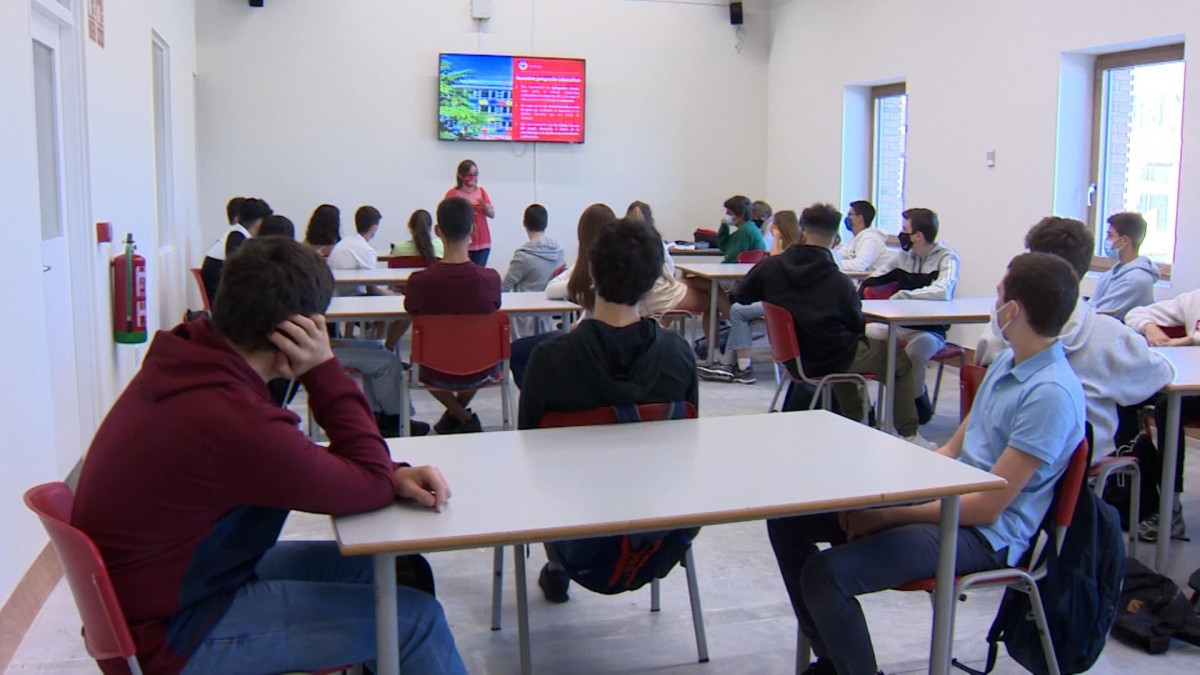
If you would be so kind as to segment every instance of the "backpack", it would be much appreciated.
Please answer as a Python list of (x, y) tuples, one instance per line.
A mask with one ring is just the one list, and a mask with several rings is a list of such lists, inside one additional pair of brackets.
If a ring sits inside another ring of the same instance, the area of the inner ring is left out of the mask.
[(1125, 570), (1124, 589), (1121, 595), (1121, 606), (1112, 631), (1114, 636), (1151, 654), (1160, 654), (1167, 651), (1174, 637), (1200, 646), (1200, 618), (1178, 587), (1170, 578), (1155, 572), (1135, 559), (1128, 559)]
[[(1139, 512), (1141, 519), (1158, 512), (1161, 472), (1161, 458), (1155, 446), (1149, 427), (1149, 422), (1152, 411), (1148, 413), (1143, 409), (1138, 414), (1140, 418), (1137, 435), (1127, 443), (1119, 447), (1114, 454), (1118, 456), (1131, 456), (1137, 458), (1140, 477), (1140, 489)], [(1116, 507), (1120, 516), (1123, 530), (1128, 531), (1130, 527), (1137, 528), (1137, 523), (1129, 524), (1129, 504), (1132, 493), (1132, 484), (1127, 476), (1119, 475), (1108, 481), (1103, 492), (1104, 501)]]
[[(896, 283), (898, 291), (914, 290), (928, 286), (938, 279), (939, 274), (937, 270), (927, 273), (913, 273), (896, 267), (883, 275), (865, 278), (859, 283), (858, 292), (860, 298), (864, 297), (866, 288)], [(918, 329), (938, 334), (944, 339), (950, 326), (946, 324), (911, 325), (910, 328)]]
[[(1071, 525), (1067, 530), (1061, 554), (1052, 545), (1046, 546), (1047, 575), (1037, 583), (1060, 668), (1064, 675), (1083, 672), (1092, 666), (1102, 651), (1117, 614), (1125, 561), (1124, 539), (1115, 508), (1096, 497), (1085, 485), (1081, 486)], [(1032, 617), (1030, 596), (1008, 588), (988, 635), (989, 649), (985, 674), (995, 667), (999, 641), (1003, 642), (1010, 657), (1029, 671), (1038, 675), (1049, 673), (1036, 623)], [(1054, 528), (1051, 509), (1040, 530), (1053, 541)], [(1031, 553), (1027, 553), (1022, 564), (1030, 564)], [(972, 673), (979, 673), (956, 663), (960, 668)]]
[[(547, 543), (557, 561), (561, 563), (572, 580), (594, 592), (610, 595), (638, 589), (656, 579), (665, 577), (684, 558), (700, 528), (618, 535)], [(642, 421), (636, 405), (624, 404), (614, 406), (619, 423), (634, 423)], [(672, 404), (670, 419), (684, 419), (687, 405), (680, 401)]]

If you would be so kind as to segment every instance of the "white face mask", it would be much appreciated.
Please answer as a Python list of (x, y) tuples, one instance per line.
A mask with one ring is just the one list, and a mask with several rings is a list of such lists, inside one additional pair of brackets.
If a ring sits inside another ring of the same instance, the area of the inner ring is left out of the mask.
[(1016, 301), (1010, 301), (1005, 303), (998, 308), (994, 308), (992, 314), (992, 320), (997, 326), (1001, 335), (1005, 341), (1011, 341), (1006, 332), (1018, 314), (1015, 313), (1006, 321), (1002, 323), (999, 317), (1001, 311), (1010, 305), (1017, 309)]
[(722, 217), (722, 223), (732, 226), (735, 222), (733, 216), (727, 213)]

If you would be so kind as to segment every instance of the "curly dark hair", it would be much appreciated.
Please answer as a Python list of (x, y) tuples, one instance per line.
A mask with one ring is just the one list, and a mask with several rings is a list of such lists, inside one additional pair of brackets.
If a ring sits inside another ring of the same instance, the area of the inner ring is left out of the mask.
[(1080, 280), (1089, 271), (1094, 249), (1094, 236), (1082, 222), (1074, 219), (1051, 216), (1042, 219), (1029, 230), (1025, 239), (1026, 248), (1031, 252), (1053, 254), (1067, 261)]
[(324, 313), (328, 307), (334, 288), (332, 273), (319, 254), (292, 239), (277, 235), (248, 239), (224, 264), (219, 289), (213, 305), (212, 321), (215, 332), (242, 348), (253, 352), (276, 349), (268, 337), (287, 317), (297, 314), (308, 316)]
[(663, 248), (661, 239), (652, 232), (640, 218), (625, 218), (613, 222), (603, 228), (590, 250), (589, 261), (596, 294), (608, 302), (631, 306), (637, 305), (640, 300), (653, 286), (663, 272)]

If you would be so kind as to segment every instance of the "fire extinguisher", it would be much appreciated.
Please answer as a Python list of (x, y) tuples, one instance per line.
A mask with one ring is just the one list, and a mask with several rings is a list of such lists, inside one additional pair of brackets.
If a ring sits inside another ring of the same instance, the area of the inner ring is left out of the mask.
[(112, 262), (113, 318), (114, 339), (118, 344), (137, 344), (147, 342), (147, 330), (146, 261), (144, 257), (136, 253), (132, 233), (127, 233), (124, 253), (115, 257)]

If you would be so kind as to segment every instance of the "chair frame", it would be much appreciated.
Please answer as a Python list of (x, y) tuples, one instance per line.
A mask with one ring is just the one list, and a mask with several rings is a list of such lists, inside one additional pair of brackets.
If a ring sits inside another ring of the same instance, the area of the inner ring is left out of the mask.
[[(706, 633), (692, 547), (689, 547), (682, 562), (685, 569), (699, 663), (709, 662)], [(553, 428), (604, 425), (617, 423), (617, 416), (614, 408), (609, 406), (572, 413), (547, 413), (539, 423), (539, 428)], [(504, 547), (495, 547), (493, 565), (492, 620), (491, 630), (496, 631), (501, 630)], [(672, 403), (649, 403), (636, 406), (643, 422), (665, 421), (669, 419)], [(526, 584), (517, 583), (518, 617), (520, 625), (528, 627), (528, 601), (526, 593)], [(651, 581), (651, 612), (660, 612), (660, 578)], [(686, 418), (693, 419), (698, 416), (695, 407), (688, 403), (686, 407)], [(513, 554), (519, 558), (524, 553), (526, 545), (516, 545)], [(524, 572), (524, 560), (517, 560), (516, 570), (519, 575)], [(530, 651), (527, 643), (521, 647), (526, 654)], [(521, 640), (528, 640), (528, 634), (525, 630)]]
[[(776, 412), (785, 383), (799, 382), (815, 386), (816, 390), (810, 403), (810, 410), (816, 410), (819, 402), (829, 410), (833, 384), (848, 383), (856, 385), (863, 400), (863, 416), (861, 421), (867, 425), (869, 421), (870, 401), (867, 389), (867, 377), (856, 373), (832, 373), (816, 379), (808, 377), (803, 369), (799, 344), (792, 315), (784, 307), (763, 301), (764, 315), (773, 360), (785, 374), (779, 379), (768, 412)], [(795, 364), (796, 374), (785, 366), (789, 363)]]

